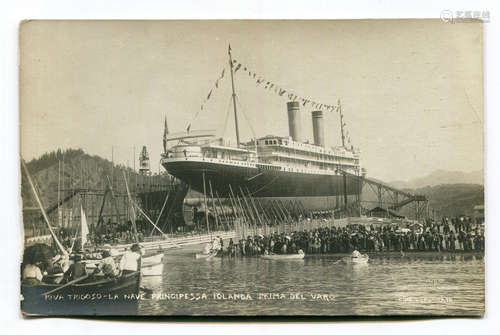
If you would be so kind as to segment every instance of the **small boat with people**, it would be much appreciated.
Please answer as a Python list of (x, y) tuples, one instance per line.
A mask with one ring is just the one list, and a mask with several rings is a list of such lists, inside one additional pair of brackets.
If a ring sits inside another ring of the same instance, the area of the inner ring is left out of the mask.
[(58, 315), (62, 314), (67, 315), (94, 315), (98, 314), (103, 315), (123, 314), (129, 311), (133, 314), (137, 307), (137, 303), (139, 295), (141, 279), (141, 274), (139, 270), (134, 272), (125, 273), (115, 278), (111, 278), (87, 275), (81, 277), (63, 284), (50, 283), (30, 281), (26, 281), (21, 284), (21, 293), (22, 297), (21, 306), (22, 311), (27, 315)]
[(369, 256), (366, 254), (361, 254), (359, 251), (355, 250), (354, 250), (351, 255), (346, 257), (342, 258), (342, 261), (347, 264), (367, 264), (369, 260)]
[[(158, 276), (163, 274), (163, 267), (164, 251), (160, 249), (152, 251), (145, 251), (141, 244), (140, 252), (142, 256), (141, 261), (141, 268), (143, 276)], [(123, 253), (117, 251), (109, 246), (110, 247), (105, 247), (99, 252), (94, 252), (86, 255), (85, 263), (87, 271), (93, 271), (97, 268), (104, 258), (111, 256), (118, 263)]]
[(80, 240), (80, 251), (75, 253), (72, 246), (69, 250), (62, 245), (54, 231), (39, 197), (24, 160), (22, 160), (22, 165), (26, 173), (27, 178), (53, 241), (55, 247), (41, 243), (26, 247), (24, 251), (21, 267), (21, 310), (26, 315), (103, 315), (126, 314), (135, 315), (137, 311), (137, 303), (140, 298), (141, 282), (141, 255), (139, 243), (133, 244), (120, 258), (118, 265), (112, 255), (112, 250), (104, 250), (101, 255), (101, 259), (92, 271), (88, 271), (84, 260), (85, 256), (83, 248), (89, 232), (83, 207), (81, 205)]
[(196, 253), (195, 256), (196, 259), (209, 259), (214, 258), (217, 254), (217, 252), (213, 251), (212, 252), (206, 253)]
[(202, 252), (200, 253), (196, 253), (195, 256), (196, 259), (205, 259), (207, 260), (216, 257), (222, 249), (222, 246), (218, 236), (217, 237), (211, 240), (211, 242), (205, 244), (205, 245)]
[(116, 303), (133, 314), (137, 304), (141, 281), (139, 246), (133, 247), (127, 255), (133, 255), (127, 258), (127, 263), (120, 263), (120, 269), (116, 265), (113, 259), (108, 255), (93, 269), (89, 270), (83, 260), (83, 254), (75, 254), (67, 255), (55, 254), (50, 246), (43, 244), (37, 244), (26, 248), (21, 267), (22, 271), (21, 292), (21, 307), (24, 314), (32, 315), (85, 314), (85, 315), (102, 314), (110, 315), (116, 313)]
[(305, 255), (303, 251), (299, 249), (297, 254), (266, 254), (261, 256), (262, 259), (273, 260), (297, 260), (304, 259)]

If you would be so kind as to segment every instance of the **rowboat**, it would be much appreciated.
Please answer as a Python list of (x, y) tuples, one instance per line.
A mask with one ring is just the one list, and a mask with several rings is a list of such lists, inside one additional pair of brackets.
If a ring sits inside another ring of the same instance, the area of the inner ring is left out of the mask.
[(21, 306), (22, 312), (26, 315), (128, 315), (132, 315), (137, 313), (137, 303), (140, 298), (139, 294), (141, 278), (141, 273), (138, 271), (125, 274), (117, 278), (104, 278), (88, 277), (80, 281), (78, 280), (71, 284), (56, 284), (23, 282), (21, 285), (21, 296), (22, 294)]
[(195, 256), (196, 259), (210, 259), (216, 256), (217, 254), (217, 252), (212, 252), (208, 253), (196, 253)]
[(367, 264), (369, 260), (369, 256), (365, 254), (362, 255), (357, 257), (355, 257), (349, 256), (342, 259), (344, 263), (351, 264)]
[(161, 276), (163, 273), (163, 266), (164, 268), (163, 260), (164, 256), (163, 251), (162, 252), (151, 255), (146, 255), (142, 257), (141, 271), (142, 271), (143, 276)]
[(300, 252), (296, 254), (274, 254), (262, 255), (261, 257), (262, 259), (273, 260), (294, 260), (303, 259), (305, 255), (303, 252)]
[[(164, 251), (160, 251), (149, 255), (147, 254), (142, 256), (141, 267), (143, 269), (147, 269), (148, 274), (142, 273), (146, 275), (151, 275), (151, 267), (154, 265), (158, 265), (163, 263)], [(86, 268), (88, 272), (92, 272), (102, 260), (98, 259), (88, 259), (84, 261)], [(114, 259), (118, 263), (122, 254), (118, 254)], [(164, 267), (161, 267), (161, 272), (158, 266), (155, 271), (159, 271), (160, 275)]]

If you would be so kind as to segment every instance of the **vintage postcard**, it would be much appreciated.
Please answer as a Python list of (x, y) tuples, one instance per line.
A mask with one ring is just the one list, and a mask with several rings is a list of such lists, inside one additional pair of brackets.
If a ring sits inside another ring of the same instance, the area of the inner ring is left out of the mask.
[(23, 21), (20, 26), (20, 117), (24, 251), (20, 271), (20, 307), (23, 315), (243, 315), (300, 315), (345, 316), (386, 315), (483, 315), (485, 311), (485, 252), (483, 102), (483, 18), (443, 19), (381, 20), (70, 21)]

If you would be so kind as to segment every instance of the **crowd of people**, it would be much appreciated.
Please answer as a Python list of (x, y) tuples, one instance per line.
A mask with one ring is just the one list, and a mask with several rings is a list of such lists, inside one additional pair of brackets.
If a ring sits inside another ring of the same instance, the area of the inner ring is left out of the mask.
[[(88, 242), (94, 246), (106, 244), (129, 243), (136, 242), (131, 220), (127, 222), (113, 223), (109, 219), (108, 222), (99, 225), (95, 228), (91, 225), (88, 237)], [(79, 244), (79, 240), (76, 238), (78, 233), (76, 228), (71, 229), (63, 227), (58, 229), (58, 237), (62, 244), (67, 248), (78, 249), (82, 247)], [(151, 231), (150, 224), (149, 226), (137, 224), (137, 237), (140, 243), (144, 241), (144, 237), (150, 235)]]
[[(484, 226), (473, 222), (470, 218), (444, 218), (438, 222), (429, 220), (423, 224), (403, 225), (382, 223), (362, 224), (350, 224), (343, 226), (327, 225), (311, 229), (304, 225), (302, 229), (288, 233), (274, 232), (266, 235), (254, 234), (235, 241), (231, 238), (225, 248), (223, 239), (218, 236), (205, 246), (204, 253), (214, 253), (231, 257), (242, 256), (255, 256), (269, 254), (294, 254), (302, 252), (309, 254), (350, 253), (356, 251), (372, 253), (381, 252), (408, 252), (428, 251), (437, 252), (446, 251), (485, 252)], [(110, 279), (126, 273), (136, 271), (140, 268), (141, 250), (139, 244), (134, 244), (116, 263), (117, 256), (112, 248), (105, 248), (99, 251), (100, 259), (90, 274), (84, 262), (83, 254), (58, 255), (44, 262), (34, 262), (23, 264), (22, 279), (28, 282), (52, 282), (65, 283), (86, 276), (100, 275)], [(114, 238), (126, 238), (132, 234), (130, 224), (110, 225), (114, 230), (107, 231), (102, 235), (95, 231), (94, 236), (100, 236), (101, 240), (92, 242), (102, 245)], [(59, 233), (64, 244), (75, 244), (68, 233), (61, 229)], [(84, 250), (78, 246), (72, 250)]]
[(308, 254), (333, 253), (350, 253), (356, 250), (366, 252), (388, 252), (395, 251), (400, 252), (423, 251), (465, 251), (484, 252), (485, 245), (484, 232), (482, 228), (468, 220), (450, 219), (445, 218), (440, 223), (430, 222), (424, 225), (415, 225), (410, 228), (402, 228), (397, 225), (367, 225), (356, 224), (339, 227), (321, 227), (310, 230), (296, 231), (287, 234), (275, 232), (266, 236), (259, 234), (247, 237), (236, 242), (231, 239), (227, 247), (222, 253), (231, 256), (253, 256), (271, 253), (278, 254), (285, 254), (296, 253), (301, 250)]

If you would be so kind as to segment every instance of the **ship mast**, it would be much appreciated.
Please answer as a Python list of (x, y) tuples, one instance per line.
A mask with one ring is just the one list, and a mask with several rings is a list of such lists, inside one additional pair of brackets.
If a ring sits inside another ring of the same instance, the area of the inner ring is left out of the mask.
[[(347, 195), (347, 180), (346, 173), (347, 172), (343, 171), (343, 167), (341, 167), (341, 171), (343, 175), (343, 188), (344, 208), (345, 212), (347, 209), (348, 196)], [(342, 147), (345, 148), (345, 141), (344, 126), (342, 108), (341, 109), (340, 98), (338, 101), (338, 110), (340, 117), (341, 135), (342, 143)]]
[(342, 147), (346, 148), (345, 147), (345, 143), (344, 126), (342, 110), (340, 102), (340, 100), (338, 100), (338, 109), (340, 117), (341, 136), (342, 143)]
[(229, 46), (228, 50), (230, 69), (231, 75), (232, 93), (233, 107), (234, 111), (235, 127), (236, 134), (237, 146), (239, 149), (240, 145), (239, 132), (237, 115), (236, 98), (234, 82), (233, 73), (233, 64), (230, 43)]

